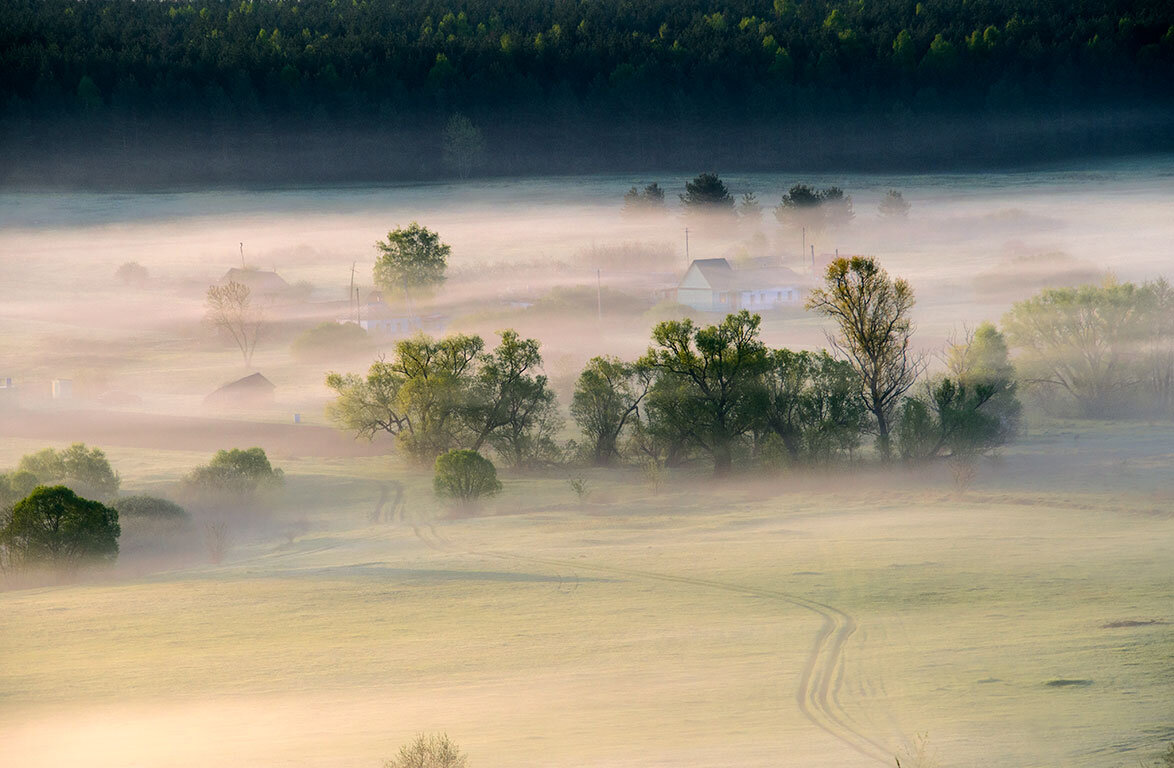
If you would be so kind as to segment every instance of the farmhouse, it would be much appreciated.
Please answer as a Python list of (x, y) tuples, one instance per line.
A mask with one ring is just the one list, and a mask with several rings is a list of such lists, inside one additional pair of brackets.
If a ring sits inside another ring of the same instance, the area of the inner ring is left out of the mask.
[(372, 335), (382, 335), (392, 337), (406, 337), (418, 332), (435, 333), (443, 331), (447, 324), (447, 317), (435, 314), (420, 316), (412, 313), (404, 314), (396, 311), (384, 301), (381, 291), (371, 291), (359, 316), (358, 325)]
[(742, 309), (761, 310), (798, 303), (802, 295), (802, 278), (790, 269), (779, 267), (759, 267), (735, 270), (725, 258), (693, 260), (677, 287), (677, 302), (695, 309), (708, 312), (730, 312)]
[(250, 268), (230, 268), (217, 283), (224, 286), (230, 282), (234, 282), (244, 285), (250, 289), (250, 295), (256, 298), (271, 300), (282, 297), (290, 291), (290, 285), (275, 271), (266, 271)]
[(258, 372), (226, 384), (216, 390), (207, 396), (204, 401), (205, 405), (246, 408), (265, 406), (273, 403), (275, 387), (265, 376)]

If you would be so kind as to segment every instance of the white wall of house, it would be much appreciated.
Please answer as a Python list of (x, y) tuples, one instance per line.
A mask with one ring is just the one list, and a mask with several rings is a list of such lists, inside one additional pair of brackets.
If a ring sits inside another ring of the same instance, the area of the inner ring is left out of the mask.
[(799, 297), (799, 292), (797, 288), (788, 286), (742, 291), (739, 297), (739, 308), (753, 309), (758, 308), (768, 308), (798, 303)]

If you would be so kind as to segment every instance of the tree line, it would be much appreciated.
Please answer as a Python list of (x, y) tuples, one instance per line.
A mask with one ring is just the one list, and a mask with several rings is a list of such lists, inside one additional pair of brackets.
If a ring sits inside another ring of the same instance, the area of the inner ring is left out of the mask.
[[(774, 218), (781, 226), (795, 231), (804, 230), (813, 233), (841, 229), (849, 225), (856, 217), (853, 198), (840, 187), (832, 186), (821, 189), (798, 182), (786, 190), (772, 210)], [(705, 172), (686, 182), (684, 190), (678, 197), (683, 213), (702, 215), (712, 222), (742, 220), (755, 225), (760, 224), (763, 218), (763, 207), (755, 192), (744, 193), (737, 201), (717, 173)], [(655, 181), (641, 188), (633, 186), (623, 196), (622, 214), (627, 217), (657, 216), (669, 212), (665, 190)], [(882, 220), (899, 221), (907, 218), (912, 207), (899, 190), (889, 189), (878, 204), (877, 213)]]
[[(123, 518), (187, 525), (189, 511), (171, 500), (149, 495), (120, 496), (121, 479), (102, 450), (76, 443), (63, 450), (49, 448), (23, 456), (14, 471), (0, 473), (0, 574), (47, 566), (67, 575), (86, 565), (117, 560)], [(263, 448), (219, 450), (206, 465), (197, 466), (181, 478), (175, 493), (187, 506), (203, 513), (228, 509), (240, 512), (253, 506), (261, 494), (284, 483), (283, 470), (272, 467)], [(204, 520), (203, 534), (214, 563), (220, 561), (226, 547), (227, 520)]]
[(825, 463), (853, 455), (868, 434), (875, 434), (878, 453), (887, 460), (898, 452), (907, 459), (973, 456), (997, 447), (1014, 435), (1019, 409), (1003, 336), (990, 325), (953, 348), (950, 374), (926, 384), (924, 393), (910, 393), (924, 374), (924, 359), (911, 350), (913, 293), (906, 281), (892, 278), (871, 258), (837, 259), (828, 269), (824, 287), (812, 293), (807, 307), (834, 320), (839, 332), (832, 337), (834, 353), (769, 349), (760, 339), (761, 318), (744, 310), (706, 327), (687, 319), (657, 323), (648, 352), (633, 362), (606, 355), (590, 360), (576, 381), (569, 412), (580, 432), (579, 440), (560, 445), (555, 439), (563, 425), (554, 394), (542, 372), (539, 342), (505, 330), (497, 348), (487, 352), (480, 336), (455, 335), (437, 340), (422, 336), (398, 342), (392, 358), (377, 360), (365, 375), (330, 373), (325, 382), (337, 395), (327, 411), (337, 424), (362, 436), (390, 433), (407, 455), (424, 464), (451, 450), (491, 451), (514, 468), (578, 459), (604, 466), (625, 459), (665, 466), (704, 458), (720, 476), (740, 465), (776, 459), (793, 463)]
[(698, 0), (490, 3), (483, 0), (398, 2), (304, 3), (263, 0), (174, 2), (14, 0), (0, 5), (0, 102), (9, 116), (100, 115), (180, 117), (236, 121), (336, 117), (373, 123), (410, 124), (429, 114), (442, 124), (452, 113), (574, 122), (596, 117), (681, 117), (703, 121), (711, 114), (747, 120), (817, 114), (1001, 112), (1057, 106), (1170, 104), (1174, 79), (1174, 10), (1161, 0), (1100, 0), (1073, 5), (1062, 0), (947, 3), (731, 0), (720, 5)]

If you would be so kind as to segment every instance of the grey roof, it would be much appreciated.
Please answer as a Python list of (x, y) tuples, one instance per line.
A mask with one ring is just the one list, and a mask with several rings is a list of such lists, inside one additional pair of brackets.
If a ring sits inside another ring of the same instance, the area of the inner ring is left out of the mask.
[(274, 271), (264, 271), (255, 269), (233, 268), (228, 270), (221, 279), (220, 283), (236, 282), (245, 285), (253, 292), (257, 294), (277, 294), (289, 290), (289, 284)]
[(258, 372), (226, 384), (216, 390), (213, 394), (247, 391), (275, 390), (275, 386), (271, 381)]
[(723, 258), (694, 260), (691, 266), (696, 266), (713, 290), (724, 291), (742, 291), (794, 286), (803, 282), (802, 276), (786, 267), (775, 267), (740, 269), (733, 269), (727, 260)]

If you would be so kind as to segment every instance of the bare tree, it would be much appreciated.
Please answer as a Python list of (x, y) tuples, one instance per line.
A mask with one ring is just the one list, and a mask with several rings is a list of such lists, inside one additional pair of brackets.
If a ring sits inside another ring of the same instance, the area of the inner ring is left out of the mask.
[(218, 330), (227, 333), (237, 345), (241, 352), (246, 366), (250, 365), (263, 322), (263, 314), (260, 308), (253, 305), (251, 299), (251, 292), (248, 286), (231, 280), (223, 285), (211, 285), (206, 293), (207, 321)]
[(203, 539), (210, 561), (217, 565), (221, 564), (231, 547), (231, 534), (228, 521), (223, 519), (204, 521), (202, 529)]
[(837, 258), (827, 269), (824, 287), (813, 291), (806, 306), (835, 320), (839, 327), (837, 334), (829, 334), (829, 344), (851, 364), (860, 378), (865, 405), (875, 418), (880, 453), (887, 460), (892, 451), (890, 435), (896, 408), (905, 392), (913, 386), (924, 368), (924, 359), (909, 348), (913, 327), (909, 316), (915, 301), (912, 289), (904, 279), (893, 279), (870, 257)]
[(467, 757), (445, 733), (439, 734), (420, 734), (411, 742), (401, 748), (397, 757), (385, 763), (385, 768), (465, 768), (467, 764)]

